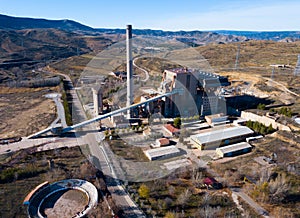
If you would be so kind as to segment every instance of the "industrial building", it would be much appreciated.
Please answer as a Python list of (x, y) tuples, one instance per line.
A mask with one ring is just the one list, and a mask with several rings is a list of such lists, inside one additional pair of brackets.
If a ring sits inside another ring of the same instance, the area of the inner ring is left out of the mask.
[(121, 79), (119, 80), (125, 81), (127, 78), (127, 72), (121, 71), (115, 71), (117, 72), (112, 72), (108, 74), (110, 75), (116, 78), (117, 79)]
[[(162, 99), (158, 99), (155, 101), (150, 102), (144, 106), (144, 109), (140, 109), (140, 114), (142, 114), (147, 111), (148, 113), (153, 114), (157, 113), (164, 114), (164, 101)], [(157, 96), (157, 93), (152, 93), (154, 94), (150, 94), (141, 96), (141, 98), (140, 102), (143, 102), (153, 97)]]
[(175, 127), (171, 124), (165, 124), (163, 127), (164, 131), (169, 135), (167, 136), (175, 136), (180, 134), (180, 129), (179, 129)]
[(164, 70), (162, 82), (160, 87), (160, 91), (165, 92), (169, 92), (173, 90), (183, 90), (183, 94), (175, 95), (166, 98), (164, 106), (164, 116), (169, 117), (183, 116), (204, 115), (212, 114), (217, 113), (221, 99), (216, 95), (215, 91), (222, 86), (226, 86), (230, 84), (228, 81), (227, 77), (222, 77), (218, 75), (198, 70), (189, 69), (185, 68), (178, 68), (170, 70)]
[(169, 146), (170, 144), (170, 140), (167, 138), (158, 138), (160, 139), (156, 139), (155, 143), (155, 147), (160, 147)]
[(246, 142), (242, 142), (238, 143), (222, 147), (216, 149), (216, 152), (219, 157), (230, 157), (235, 156), (249, 152), (252, 150), (252, 146)]
[(237, 126), (233, 127), (223, 128), (215, 130), (213, 129), (209, 131), (195, 135), (191, 135), (191, 141), (195, 143), (193, 144), (198, 148), (202, 150), (213, 150), (219, 147), (220, 147), (234, 143), (245, 141), (246, 138), (254, 133), (252, 130), (247, 127), (243, 126)]
[(180, 151), (176, 146), (172, 145), (170, 146), (163, 147), (152, 149), (151, 149), (144, 151), (145, 154), (150, 161), (154, 160), (163, 159), (174, 157), (180, 155)]
[(103, 99), (102, 92), (100, 88), (92, 88), (93, 97), (94, 109), (94, 113), (95, 117), (99, 115), (100, 114), (102, 114), (103, 110)]
[(224, 113), (219, 113), (221, 114), (217, 114), (209, 115), (205, 116), (205, 119), (210, 126), (215, 126), (225, 124), (229, 122), (228, 120), (228, 116), (223, 114)]
[(201, 130), (206, 129), (211, 127), (210, 125), (205, 122), (203, 124), (203, 121), (198, 120), (196, 121), (195, 121), (187, 123), (182, 123), (182, 125), (183, 125), (185, 129), (193, 131)]

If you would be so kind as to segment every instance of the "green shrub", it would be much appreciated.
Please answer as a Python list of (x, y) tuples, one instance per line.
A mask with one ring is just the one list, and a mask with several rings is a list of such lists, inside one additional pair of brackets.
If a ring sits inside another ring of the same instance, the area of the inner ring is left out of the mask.
[(138, 190), (138, 192), (141, 198), (143, 198), (148, 199), (150, 194), (150, 189), (144, 184), (142, 184)]
[(180, 128), (181, 124), (181, 119), (182, 118), (178, 117), (174, 119), (174, 127), (179, 128)]
[(3, 170), (0, 175), (0, 183), (6, 183), (11, 182), (15, 180), (18, 180), (32, 177), (44, 172), (46, 171), (43, 169), (38, 169), (37, 167), (33, 166), (28, 166), (25, 168), (8, 168)]
[(271, 124), (267, 127), (261, 123), (260, 123), (257, 121), (252, 121), (248, 120), (246, 123), (246, 126), (252, 129), (256, 132), (264, 135), (269, 134), (274, 132), (275, 130), (272, 126)]
[(264, 110), (265, 110), (266, 105), (261, 103), (260, 102), (257, 106), (257, 109)]

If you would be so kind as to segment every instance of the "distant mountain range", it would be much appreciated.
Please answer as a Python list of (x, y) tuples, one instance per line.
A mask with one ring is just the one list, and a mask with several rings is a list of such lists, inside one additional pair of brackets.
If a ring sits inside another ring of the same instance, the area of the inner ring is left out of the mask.
[[(125, 29), (107, 29), (103, 28), (95, 29), (71, 20), (54, 20), (13, 17), (4, 15), (0, 15), (0, 83), (14, 77), (10, 75), (12, 67), (17, 72), (17, 68), (24, 70), (29, 69), (38, 62), (49, 60), (59, 60), (73, 56), (92, 52), (97, 53), (112, 44), (125, 39)], [(257, 40), (268, 40), (292, 42), (300, 39), (300, 32), (291, 31), (287, 32), (259, 32), (237, 31), (229, 31), (225, 30), (219, 31), (169, 31), (145, 29), (133, 29), (134, 36), (154, 36), (163, 37), (180, 41), (191, 46), (198, 46), (210, 44), (210, 43), (223, 44), (248, 41), (252, 39)]]
[(290, 39), (299, 40), (300, 38), (300, 31), (240, 31), (222, 30), (216, 30), (218, 31), (213, 31), (215, 32), (224, 35), (229, 35), (242, 36), (246, 37), (250, 39), (261, 40), (269, 40), (278, 41), (290, 38)]
[(68, 31), (94, 31), (94, 29), (90, 27), (86, 26), (74, 21), (68, 20), (49, 20), (45, 19), (27, 18), (15, 17), (4, 15), (0, 15), (0, 29), (5, 30), (13, 30), (34, 29), (44, 29), (51, 28), (63, 30)]
[[(238, 31), (224, 30), (202, 31), (169, 31), (145, 29), (134, 29), (133, 32), (136, 35), (158, 36), (163, 37), (175, 37), (184, 42), (189, 42), (197, 44), (205, 44), (211, 42), (218, 42), (225, 43), (230, 42), (245, 41), (250, 39), (259, 40), (271, 40), (278, 41), (288, 39), (293, 41), (294, 40), (300, 39), (300, 31), (274, 31), (270, 32), (266, 31), (258, 32), (260, 31)], [(79, 33), (92, 35), (103, 34), (125, 34), (125, 29), (113, 29), (99, 28), (95, 29), (90, 27), (71, 20), (52, 20), (31, 18), (27, 18), (15, 17), (4, 15), (0, 15), (0, 30), (13, 30), (36, 29), (49, 29), (49, 28), (62, 30), (70, 32), (75, 32)]]

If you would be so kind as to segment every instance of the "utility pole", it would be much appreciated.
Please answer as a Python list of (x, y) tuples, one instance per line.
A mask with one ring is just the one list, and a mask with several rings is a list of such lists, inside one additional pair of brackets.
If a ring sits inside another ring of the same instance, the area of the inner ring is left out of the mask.
[(275, 71), (275, 67), (273, 67), (271, 77), (270, 85), (273, 86), (273, 83)]
[(298, 58), (296, 66), (294, 72), (294, 76), (296, 76), (300, 74), (300, 54), (298, 54)]

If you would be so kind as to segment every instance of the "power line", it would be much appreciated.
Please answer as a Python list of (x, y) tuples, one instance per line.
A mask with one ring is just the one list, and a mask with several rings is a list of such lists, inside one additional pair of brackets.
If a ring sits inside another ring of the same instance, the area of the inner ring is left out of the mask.
[(296, 76), (300, 74), (300, 54), (298, 54), (298, 58), (296, 66), (294, 71), (294, 75)]
[(275, 67), (273, 67), (271, 76), (270, 85), (271, 86), (273, 86), (274, 75), (275, 71)]

